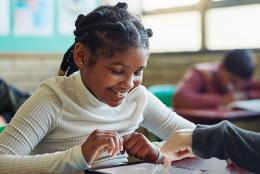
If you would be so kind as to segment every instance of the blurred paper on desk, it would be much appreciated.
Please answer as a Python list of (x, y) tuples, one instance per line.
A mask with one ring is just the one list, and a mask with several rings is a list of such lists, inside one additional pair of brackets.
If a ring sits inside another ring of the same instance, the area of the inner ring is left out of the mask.
[(247, 100), (235, 101), (229, 104), (228, 107), (234, 109), (240, 109), (256, 112), (260, 112), (260, 99), (253, 99), (251, 100)]

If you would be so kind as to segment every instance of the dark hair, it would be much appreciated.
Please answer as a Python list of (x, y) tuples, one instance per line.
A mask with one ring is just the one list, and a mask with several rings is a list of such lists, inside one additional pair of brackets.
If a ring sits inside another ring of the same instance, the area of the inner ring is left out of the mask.
[(231, 73), (240, 77), (244, 79), (250, 79), (253, 75), (256, 65), (256, 60), (255, 56), (253, 52), (249, 50), (244, 50), (238, 49), (228, 52), (227, 54), (224, 58), (224, 59), (223, 63), (226, 69)]
[(74, 32), (75, 38), (75, 42), (67, 51), (64, 55), (60, 68), (59, 75), (69, 75), (74, 72), (78, 70), (78, 68), (75, 64), (73, 56), (73, 52), (75, 43), (79, 42), (88, 47), (91, 52), (92, 58), (91, 56), (90, 65), (94, 63), (99, 55), (103, 55), (107, 57), (112, 57), (115, 52), (124, 51), (131, 47), (143, 47), (147, 49), (149, 48), (149, 44), (148, 37), (152, 37), (152, 30), (144, 28), (140, 20), (136, 17), (130, 14), (127, 10), (127, 3), (119, 3), (114, 6), (101, 6), (97, 8), (86, 16), (82, 14), (79, 15), (75, 23), (76, 29)]

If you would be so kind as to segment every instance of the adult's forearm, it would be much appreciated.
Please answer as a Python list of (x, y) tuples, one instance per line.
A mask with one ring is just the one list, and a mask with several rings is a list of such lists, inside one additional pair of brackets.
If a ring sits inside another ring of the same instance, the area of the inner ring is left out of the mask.
[(230, 159), (239, 166), (254, 172), (260, 173), (260, 168), (259, 164), (260, 158), (260, 134), (258, 133), (243, 130), (235, 126), (228, 121), (224, 121), (220, 123), (212, 126), (206, 126), (198, 125), (196, 129), (194, 130), (193, 135), (193, 143), (192, 145), (193, 153), (198, 156), (204, 158), (208, 158), (215, 157), (221, 159)]
[(259, 99), (260, 97), (260, 89), (258, 90), (249, 90), (246, 92), (248, 100), (249, 99)]

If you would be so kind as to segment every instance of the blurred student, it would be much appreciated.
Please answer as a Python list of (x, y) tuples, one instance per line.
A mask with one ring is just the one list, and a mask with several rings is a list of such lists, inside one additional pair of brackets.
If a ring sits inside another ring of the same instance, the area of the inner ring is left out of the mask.
[(253, 76), (256, 66), (256, 60), (255, 56), (251, 51), (247, 50), (234, 50), (227, 53), (222, 62), (204, 63), (197, 64), (193, 66), (191, 70), (186, 73), (183, 80), (178, 84), (177, 91), (173, 98), (174, 108), (217, 108), (220, 106), (224, 106), (235, 100), (240, 100), (253, 99), (260, 98), (260, 81), (253, 80)]
[(9, 123), (15, 114), (18, 109), (26, 99), (30, 97), (30, 94), (22, 91), (10, 85), (6, 82), (4, 80), (0, 79), (0, 102), (1, 100), (0, 109), (0, 124), (2, 124)]
[(75, 173), (90, 168), (103, 167), (118, 164), (127, 163), (127, 157), (130, 155), (145, 161), (157, 163), (163, 159), (159, 151), (160, 144), (150, 142), (144, 135), (134, 132), (139, 126), (143, 126), (162, 139), (167, 139), (173, 131), (186, 128), (195, 128), (194, 124), (179, 116), (166, 106), (142, 85), (143, 73), (149, 59), (149, 39), (152, 35), (152, 30), (144, 28), (139, 18), (132, 15), (128, 12), (126, 3), (119, 3), (114, 6), (100, 6), (87, 15), (80, 14), (75, 23), (75, 41), (65, 54), (61, 65), (60, 76), (54, 77), (43, 82), (37, 90), (19, 109), (7, 128), (0, 135), (0, 173)]
[(260, 133), (257, 133), (241, 129), (237, 127), (231, 123), (227, 121), (223, 121), (215, 125), (199, 125), (193, 130), (180, 130), (173, 133), (166, 143), (162, 146), (161, 151), (165, 156), (165, 163), (171, 164), (169, 163), (173, 160), (176, 160), (195, 155), (199, 157), (207, 159), (213, 157), (225, 160), (229, 159), (237, 165), (243, 168), (256, 173), (260, 173), (260, 167), (259, 163), (260, 159)]

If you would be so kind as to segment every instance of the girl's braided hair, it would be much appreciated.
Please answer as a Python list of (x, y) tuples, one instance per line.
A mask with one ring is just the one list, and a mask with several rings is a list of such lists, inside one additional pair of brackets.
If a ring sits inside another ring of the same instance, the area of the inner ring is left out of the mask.
[(131, 47), (142, 47), (148, 49), (149, 47), (149, 43), (148, 38), (152, 36), (152, 30), (144, 28), (139, 18), (135, 17), (127, 11), (127, 7), (128, 7), (126, 3), (119, 3), (114, 6), (101, 6), (97, 8), (92, 12), (87, 15), (80, 14), (77, 18), (75, 23), (76, 29), (74, 32), (75, 38), (75, 43), (68, 49), (64, 55), (60, 68), (59, 75), (64, 75), (68, 76), (74, 72), (78, 70), (73, 57), (74, 46), (77, 41), (89, 48), (91, 55), (90, 65), (95, 63), (98, 56), (102, 55), (108, 57), (112, 57), (115, 52), (125, 51)]

